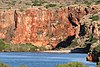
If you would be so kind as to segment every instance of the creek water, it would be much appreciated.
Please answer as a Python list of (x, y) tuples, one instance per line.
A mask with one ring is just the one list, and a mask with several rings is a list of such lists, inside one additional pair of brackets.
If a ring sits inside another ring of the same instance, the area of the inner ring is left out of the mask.
[(65, 53), (50, 53), (36, 52), (0, 52), (0, 62), (2, 62), (8, 64), (13, 67), (16, 66), (23, 65), (27, 65), (29, 67), (55, 67), (55, 65), (60, 64), (71, 62), (81, 62), (85, 65), (88, 65), (90, 67), (95, 67), (96, 65), (96, 63), (94, 63), (86, 61), (86, 59), (85, 59), (87, 55), (87, 54), (72, 53), (67, 53), (69, 54)]

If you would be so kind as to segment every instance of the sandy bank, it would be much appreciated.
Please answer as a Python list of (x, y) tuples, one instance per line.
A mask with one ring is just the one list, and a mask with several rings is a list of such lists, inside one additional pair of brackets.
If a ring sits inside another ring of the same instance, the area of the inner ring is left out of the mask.
[(41, 51), (39, 52), (43, 52), (54, 53), (70, 53), (72, 51), (70, 50), (50, 50), (46, 51)]

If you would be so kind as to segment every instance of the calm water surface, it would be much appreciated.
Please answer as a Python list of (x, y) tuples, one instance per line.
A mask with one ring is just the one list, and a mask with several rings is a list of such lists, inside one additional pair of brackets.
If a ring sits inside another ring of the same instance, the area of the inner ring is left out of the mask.
[(31, 52), (0, 52), (0, 62), (3, 62), (8, 64), (12, 66), (27, 65), (29, 67), (55, 67), (55, 65), (60, 64), (66, 63), (69, 62), (81, 62), (86, 65), (89, 65), (91, 67), (95, 67), (96, 64), (91, 62), (87, 62), (85, 58), (86, 58), (87, 54), (83, 54), (73, 53), (68, 54), (64, 53), (45, 53)]

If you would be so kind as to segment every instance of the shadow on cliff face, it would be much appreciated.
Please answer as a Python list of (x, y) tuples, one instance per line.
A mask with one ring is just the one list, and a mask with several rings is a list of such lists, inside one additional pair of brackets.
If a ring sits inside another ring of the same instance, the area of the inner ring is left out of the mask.
[(80, 31), (79, 36), (84, 36), (86, 34), (85, 29), (85, 24), (80, 26)]
[(72, 18), (73, 18), (71, 13), (68, 17), (68, 19), (72, 25), (73, 26), (75, 26), (76, 28), (77, 24), (75, 24), (75, 23)]
[(14, 15), (15, 27), (14, 31), (15, 29), (16, 31), (18, 20), (18, 15), (15, 9)]
[(90, 49), (91, 44), (87, 44), (87, 46), (83, 48), (78, 48), (71, 50), (71, 53), (88, 53)]
[(86, 47), (82, 48), (78, 48), (71, 50), (71, 53), (88, 53), (90, 49), (92, 44), (91, 44), (93, 36), (92, 35), (89, 41), (91, 43), (85, 43), (86, 45)]
[(59, 43), (57, 45), (55, 48), (65, 48), (69, 46), (72, 42), (72, 40), (76, 37), (74, 36), (68, 36), (68, 38), (66, 40)]

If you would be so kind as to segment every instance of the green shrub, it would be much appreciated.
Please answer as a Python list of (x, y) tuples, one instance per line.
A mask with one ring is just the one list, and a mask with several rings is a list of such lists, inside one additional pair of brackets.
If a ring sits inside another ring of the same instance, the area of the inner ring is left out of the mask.
[(55, 4), (49, 4), (44, 7), (48, 8), (51, 7), (55, 7), (57, 5)]
[(4, 50), (6, 48), (6, 44), (4, 43), (3, 39), (0, 39), (0, 51)]
[(70, 62), (66, 64), (60, 64), (55, 67), (90, 67), (88, 66), (83, 65), (81, 62)]
[(97, 15), (95, 15), (91, 17), (92, 21), (98, 21), (99, 20), (99, 16)]
[(42, 6), (42, 4), (47, 3), (43, 0), (31, 0), (33, 4), (32, 6)]
[(42, 4), (40, 3), (35, 3), (31, 6), (42, 6)]

